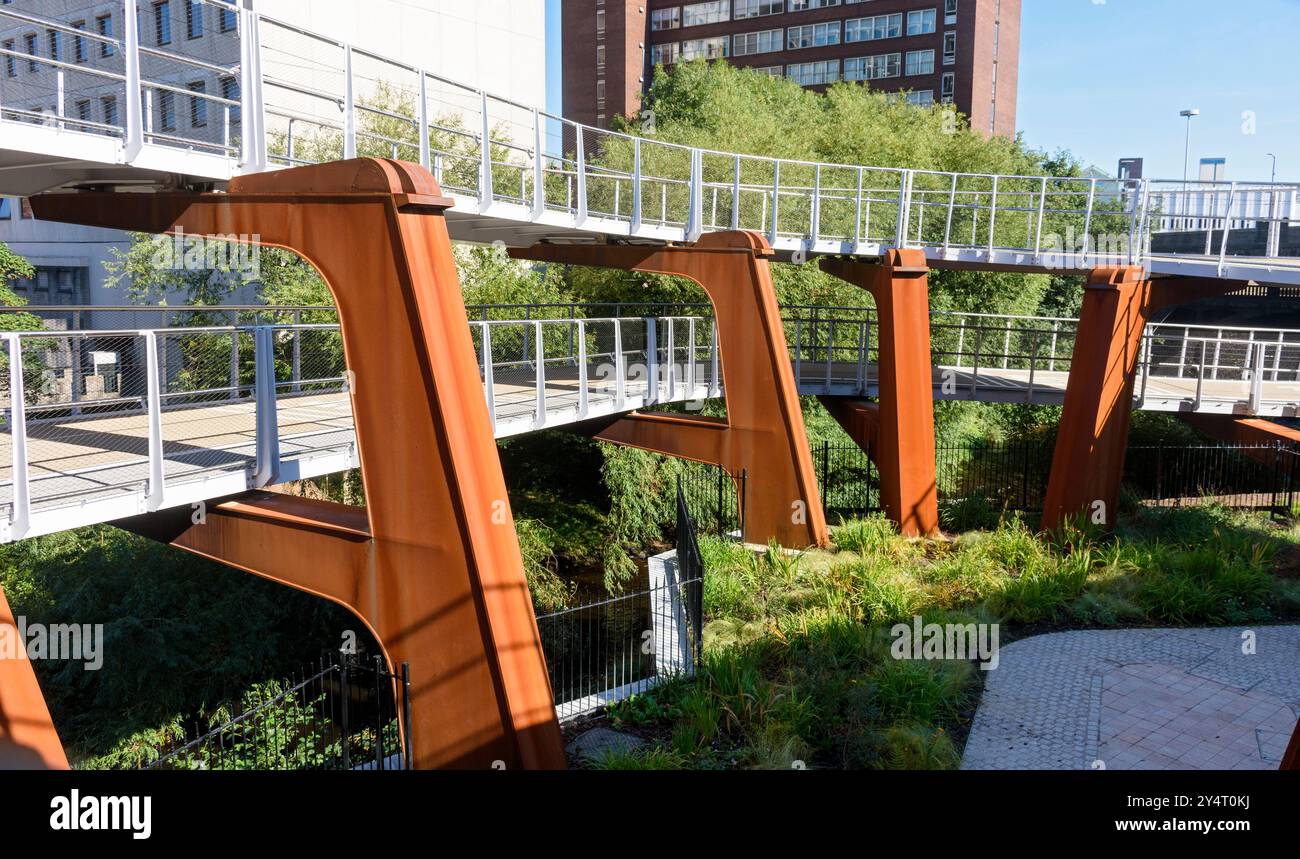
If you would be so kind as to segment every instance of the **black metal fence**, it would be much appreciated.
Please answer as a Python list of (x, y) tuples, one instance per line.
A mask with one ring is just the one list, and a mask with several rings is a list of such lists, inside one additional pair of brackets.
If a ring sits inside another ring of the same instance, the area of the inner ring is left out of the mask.
[[(1300, 499), (1300, 448), (1283, 444), (1211, 444), (1207, 445), (1148, 445), (1129, 447), (1125, 461), (1124, 488), (1131, 498), (1149, 504), (1184, 505), (1213, 502), (1236, 508), (1260, 510), (1288, 516)], [(992, 511), (1003, 510), (1036, 513), (1042, 510), (1054, 452), (1053, 442), (1033, 440), (1004, 442), (977, 441), (939, 446), (936, 451), (937, 494), (941, 505), (948, 507), (977, 503)], [(824, 509), (830, 522), (880, 511), (878, 471), (858, 445), (814, 442), (812, 452)]]
[(721, 466), (690, 462), (683, 462), (677, 488), (678, 494), (683, 496), (693, 525), (699, 532), (719, 536), (744, 534), (744, 522), (749, 479), (746, 469), (734, 476)]
[(332, 656), (288, 679), (261, 684), (243, 695), (240, 705), (245, 710), (207, 731), (194, 730), (195, 738), (175, 744), (143, 768), (178, 770), (391, 770), (411, 767), (410, 668), (404, 662), (396, 675), (388, 671), (379, 655), (372, 661)]
[(691, 673), (700, 656), (702, 637), (703, 565), (683, 485), (677, 491), (677, 560), (675, 564), (652, 564), (646, 573), (645, 588), (539, 616), (537, 621), (558, 714), (563, 720), (648, 690), (667, 677)]

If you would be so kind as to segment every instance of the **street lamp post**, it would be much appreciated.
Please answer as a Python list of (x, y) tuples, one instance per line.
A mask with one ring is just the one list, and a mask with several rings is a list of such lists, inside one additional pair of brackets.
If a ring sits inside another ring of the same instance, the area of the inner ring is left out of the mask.
[(1190, 152), (1190, 137), (1191, 121), (1193, 117), (1200, 115), (1200, 110), (1194, 108), (1180, 111), (1180, 116), (1186, 119), (1185, 151), (1184, 160), (1183, 187), (1183, 206), (1186, 212), (1190, 212), (1191, 207), (1190, 202), (1187, 198), (1188, 184), (1188, 167)]
[(1266, 155), (1272, 159), (1272, 168), (1270, 184), (1276, 184), (1277, 166), (1277, 156), (1273, 153), (1266, 153)]

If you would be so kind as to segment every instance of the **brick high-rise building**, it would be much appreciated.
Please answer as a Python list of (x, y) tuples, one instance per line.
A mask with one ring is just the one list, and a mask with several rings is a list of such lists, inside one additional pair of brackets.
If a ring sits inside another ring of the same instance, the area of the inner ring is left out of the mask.
[(918, 104), (952, 103), (970, 118), (972, 128), (986, 134), (1015, 135), (1021, 0), (707, 0), (562, 0), (563, 112), (567, 118), (602, 127), (616, 114), (635, 116), (654, 67), (698, 57), (727, 60), (733, 64), (787, 77), (820, 90), (838, 80), (860, 81), (887, 92), (909, 91), (908, 99)]

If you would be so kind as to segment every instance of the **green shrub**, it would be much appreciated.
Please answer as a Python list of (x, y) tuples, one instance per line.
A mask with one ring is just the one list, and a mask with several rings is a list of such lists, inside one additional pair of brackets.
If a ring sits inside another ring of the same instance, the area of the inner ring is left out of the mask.
[(877, 733), (875, 742), (879, 750), (876, 765), (879, 769), (898, 770), (956, 770), (960, 765), (960, 756), (944, 729), (921, 724), (902, 724), (891, 726)]

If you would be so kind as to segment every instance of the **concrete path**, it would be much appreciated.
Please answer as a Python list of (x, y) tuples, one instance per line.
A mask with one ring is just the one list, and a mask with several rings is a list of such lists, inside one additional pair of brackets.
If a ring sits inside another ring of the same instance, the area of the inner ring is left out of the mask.
[[(1017, 641), (1001, 649), (999, 667), (990, 671), (963, 758), (962, 769), (1277, 769), (1300, 712), (1300, 625), (1225, 628), (1079, 631), (1043, 635)], [(1254, 653), (1246, 653), (1246, 632), (1254, 633)]]

